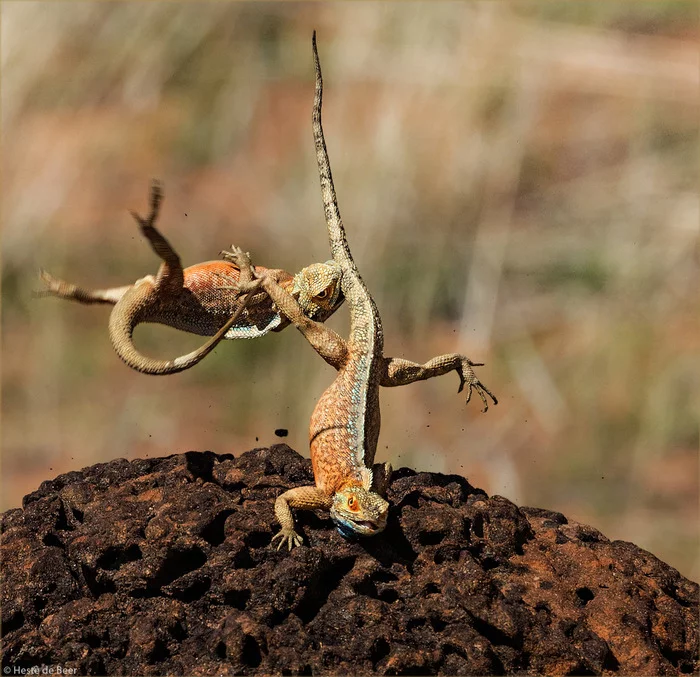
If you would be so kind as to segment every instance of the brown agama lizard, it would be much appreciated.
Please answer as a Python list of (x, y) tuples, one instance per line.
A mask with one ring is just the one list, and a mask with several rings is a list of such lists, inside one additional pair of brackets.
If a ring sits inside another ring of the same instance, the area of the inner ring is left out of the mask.
[(266, 271), (252, 268), (249, 255), (236, 247), (223, 255), (241, 269), (239, 284), (241, 292), (255, 293), (262, 288), (270, 297), (279, 311), (297, 327), (321, 357), (338, 371), (335, 381), (322, 395), (313, 412), (310, 425), (310, 450), (316, 486), (298, 487), (285, 492), (276, 499), (275, 514), (283, 529), (273, 537), (290, 548), (303, 542), (296, 532), (290, 508), (306, 509), (327, 508), (341, 535), (348, 537), (357, 535), (368, 536), (381, 532), (386, 526), (389, 505), (384, 497), (391, 473), (390, 464), (374, 464), (380, 426), (379, 386), (398, 386), (456, 371), (460, 379), (459, 391), (468, 386), (467, 404), (474, 389), (488, 410), (487, 394), (497, 405), (497, 400), (475, 375), (471, 367), (482, 366), (457, 353), (436, 357), (423, 365), (383, 355), (383, 332), (381, 319), (374, 301), (359, 273), (349, 249), (337, 202), (321, 121), (322, 91), (323, 85), (314, 32), (313, 47), (316, 81), (313, 115), (313, 129), (325, 215), (333, 258), (341, 271), (341, 287), (350, 310), (350, 335), (347, 341), (330, 329), (308, 317), (295, 299)]
[[(127, 365), (140, 372), (157, 375), (173, 374), (194, 366), (213, 350), (222, 339), (255, 338), (272, 331), (282, 331), (290, 322), (274, 308), (269, 296), (263, 293), (243, 294), (236, 292), (241, 271), (232, 263), (225, 261), (209, 261), (183, 269), (178, 255), (155, 226), (162, 197), (162, 188), (155, 181), (151, 190), (151, 208), (149, 216), (145, 219), (132, 212), (142, 232), (162, 262), (157, 274), (138, 279), (133, 285), (99, 290), (88, 290), (52, 277), (45, 270), (40, 274), (47, 288), (36, 293), (40, 296), (54, 296), (89, 304), (114, 304), (109, 321), (110, 338), (117, 354)], [(340, 270), (333, 261), (311, 264), (293, 276), (283, 270), (261, 269), (298, 301), (304, 314), (323, 323), (344, 301), (339, 282)], [(135, 327), (143, 322), (160, 323), (188, 332), (213, 337), (194, 352), (170, 360), (159, 360), (144, 356), (135, 348), (132, 337)]]

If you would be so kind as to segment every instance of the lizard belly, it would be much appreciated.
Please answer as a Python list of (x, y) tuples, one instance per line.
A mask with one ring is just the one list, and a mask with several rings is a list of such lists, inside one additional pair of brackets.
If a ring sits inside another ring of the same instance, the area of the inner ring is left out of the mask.
[[(149, 321), (165, 324), (180, 330), (204, 336), (213, 336), (218, 330), (238, 308), (240, 295), (235, 290), (241, 272), (236, 267), (225, 261), (212, 261), (189, 267), (184, 270), (184, 287), (180, 293), (176, 303), (155, 302), (151, 307)], [(260, 298), (250, 303), (239, 320), (225, 335), (225, 339), (248, 338), (257, 338), (280, 326), (283, 320), (277, 311), (273, 309), (272, 302), (263, 294)], [(282, 285), (288, 284), (291, 277), (281, 280)], [(262, 267), (258, 267), (259, 272), (268, 270)]]
[[(366, 408), (367, 402), (367, 392), (359, 393), (360, 399), (353, 407), (353, 401), (358, 399), (358, 382), (351, 370), (342, 370), (334, 382), (321, 396), (311, 416), (310, 429), (310, 450), (316, 486), (330, 496), (346, 486), (362, 486), (366, 467), (365, 412), (360, 418), (363, 425), (358, 425), (357, 407)], [(376, 389), (372, 389), (374, 397), (377, 397)]]

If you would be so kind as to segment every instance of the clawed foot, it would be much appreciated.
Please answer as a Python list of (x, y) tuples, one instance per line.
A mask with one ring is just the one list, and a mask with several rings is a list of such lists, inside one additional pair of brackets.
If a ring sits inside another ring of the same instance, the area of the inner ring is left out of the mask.
[(150, 193), (149, 197), (151, 210), (148, 217), (145, 219), (133, 210), (129, 210), (132, 216), (142, 228), (148, 228), (153, 226), (158, 216), (160, 206), (163, 200), (163, 187), (161, 182), (155, 179), (151, 183)]
[(277, 548), (278, 551), (286, 541), (287, 542), (289, 551), (294, 546), (301, 546), (303, 542), (302, 537), (291, 528), (283, 528), (272, 538), (272, 542), (279, 538), (280, 542)]
[(33, 297), (52, 296), (62, 296), (63, 291), (67, 285), (66, 283), (51, 276), (48, 272), (43, 269), (39, 270), (39, 276), (45, 287), (44, 289), (36, 290), (32, 292)]
[(466, 384), (468, 388), (467, 404), (470, 402), (473, 390), (476, 390), (484, 405), (482, 412), (488, 411), (488, 402), (485, 395), (488, 395), (493, 401), (494, 405), (498, 405), (498, 400), (480, 381), (477, 377), (472, 368), (476, 366), (483, 366), (483, 363), (474, 363), (465, 357), (458, 372), (460, 379), (460, 384), (458, 392), (462, 392)]
[(250, 254), (244, 251), (233, 243), (230, 250), (222, 250), (220, 253), (224, 260), (231, 262), (240, 270), (240, 274), (237, 288), (242, 293), (248, 293), (256, 291), (260, 288), (261, 282), (251, 262)]

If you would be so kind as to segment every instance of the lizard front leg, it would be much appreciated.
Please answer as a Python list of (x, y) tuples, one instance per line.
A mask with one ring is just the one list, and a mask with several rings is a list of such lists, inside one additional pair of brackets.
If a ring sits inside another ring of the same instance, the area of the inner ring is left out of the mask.
[[(316, 351), (325, 361), (336, 369), (340, 369), (344, 364), (348, 354), (348, 347), (346, 341), (335, 332), (319, 322), (313, 320), (308, 317), (296, 299), (270, 276), (264, 273), (260, 274), (252, 266), (249, 254), (232, 245), (231, 251), (222, 251), (221, 253), (225, 259), (234, 263), (241, 271), (239, 282), (240, 291), (254, 291), (261, 287), (269, 296), (281, 314), (288, 318), (303, 335)], [(249, 270), (252, 280), (247, 282)]]
[(483, 366), (483, 363), (475, 363), (465, 356), (458, 354), (446, 354), (434, 358), (422, 365), (405, 359), (385, 357), (380, 385), (386, 387), (400, 386), (446, 374), (452, 371), (456, 371), (460, 379), (459, 393), (468, 386), (468, 394), (466, 402), (470, 402), (473, 389), (477, 392), (484, 405), (484, 412), (488, 411), (488, 402), (485, 395), (489, 396), (494, 404), (498, 404), (497, 398), (480, 381), (472, 369), (475, 366)]
[(290, 508), (313, 510), (319, 508), (330, 509), (333, 499), (316, 487), (310, 485), (291, 489), (280, 495), (276, 500), (274, 508), (275, 515), (282, 528), (273, 538), (272, 541), (279, 538), (280, 542), (277, 548), (279, 550), (283, 544), (287, 541), (289, 551), (294, 546), (302, 545), (302, 538), (294, 529), (294, 521)]

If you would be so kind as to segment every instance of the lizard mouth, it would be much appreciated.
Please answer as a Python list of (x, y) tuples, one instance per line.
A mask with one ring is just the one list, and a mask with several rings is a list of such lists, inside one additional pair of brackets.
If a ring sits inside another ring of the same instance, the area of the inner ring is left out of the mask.
[(354, 523), (360, 527), (364, 528), (368, 530), (373, 531), (377, 529), (378, 525), (374, 522), (366, 520), (359, 520)]
[(359, 537), (375, 535), (383, 530), (385, 525), (368, 520), (356, 520), (358, 521), (346, 522), (336, 521), (336, 527), (339, 533), (344, 537), (348, 539), (355, 539)]

